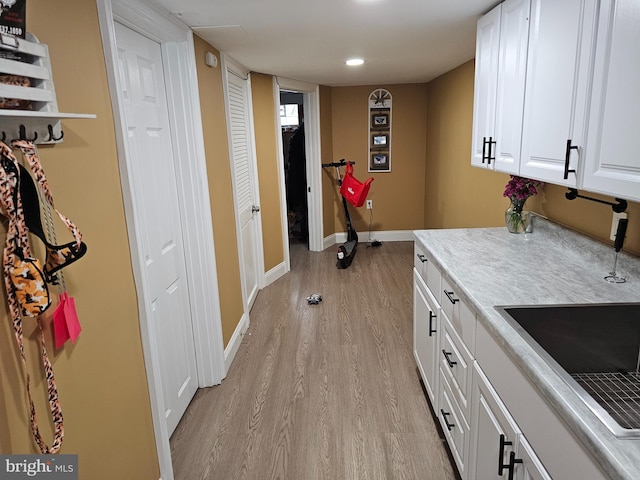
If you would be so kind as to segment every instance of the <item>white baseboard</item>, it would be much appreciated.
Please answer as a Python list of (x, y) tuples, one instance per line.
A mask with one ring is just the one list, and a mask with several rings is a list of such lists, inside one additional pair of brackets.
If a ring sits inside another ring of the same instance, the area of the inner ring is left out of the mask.
[(286, 266), (284, 261), (270, 270), (265, 274), (265, 286), (267, 286), (274, 282), (286, 274)]
[(243, 338), (249, 326), (249, 317), (244, 313), (236, 328), (227, 346), (224, 351), (224, 361), (225, 377), (237, 353)]
[[(395, 231), (372, 231), (369, 239), (369, 232), (358, 232), (359, 243), (366, 243), (371, 240), (371, 241), (376, 240), (384, 242), (405, 241), (413, 241), (414, 239), (413, 230), (399, 230)], [(323, 243), (324, 250), (336, 244), (340, 244), (346, 242), (347, 238), (346, 232), (339, 232), (324, 238)]]

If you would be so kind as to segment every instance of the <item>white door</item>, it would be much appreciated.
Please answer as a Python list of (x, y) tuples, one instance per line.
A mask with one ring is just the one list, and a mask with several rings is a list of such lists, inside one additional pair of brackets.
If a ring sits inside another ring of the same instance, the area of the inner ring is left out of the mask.
[(489, 148), (495, 137), (495, 122), (498, 76), (498, 68), (501, 12), (503, 6), (499, 5), (478, 20), (477, 27), (474, 93), (474, 105), (472, 135), (472, 149), (471, 164), (478, 167), (493, 168), (488, 160)]
[(582, 0), (532, 0), (528, 59), (527, 63), (524, 117), (520, 175), (557, 184), (576, 187), (578, 167), (585, 146), (589, 93), (588, 89), (593, 65), (593, 53), (597, 2)]
[(236, 208), (239, 224), (240, 259), (245, 293), (247, 302), (247, 307), (250, 311), (259, 289), (259, 265), (258, 260), (260, 239), (258, 227), (259, 204), (258, 206), (252, 143), (252, 131), (250, 127), (248, 80), (227, 69), (229, 124), (231, 143), (231, 158), (233, 174)]
[(414, 271), (414, 354), (424, 385), (435, 412), (439, 409), (438, 383), (439, 377), (439, 370), (438, 366), (439, 354), (438, 348), (439, 344), (439, 313), (437, 303), (419, 275)]
[(540, 460), (536, 455), (534, 451), (525, 438), (521, 433), (518, 437), (517, 458), (522, 461), (514, 464), (514, 476), (516, 480), (551, 480), (551, 477), (548, 473)]
[(471, 441), (469, 467), (469, 478), (488, 480), (493, 479), (508, 479), (509, 472), (510, 454), (515, 451), (519, 431), (514, 421), (506, 408), (499, 398), (482, 371), (476, 364), (473, 373), (473, 390), (471, 428)]
[(529, 28), (530, 0), (506, 0), (502, 5), (501, 11), (496, 116), (495, 138), (496, 144), (492, 156), (495, 161), (494, 170), (517, 175), (519, 173), (526, 71)]
[(163, 72), (161, 45), (116, 22), (116, 39), (118, 50), (118, 69), (120, 74), (132, 178), (130, 180), (136, 219), (143, 245), (145, 295), (148, 300), (145, 305), (152, 335), (152, 348), (157, 350), (160, 361), (161, 378), (166, 421), (169, 435), (173, 432), (198, 387), (195, 359), (195, 353), (182, 234), (178, 191)]
[(601, 3), (599, 30), (589, 127), (588, 148), (583, 183), (584, 190), (599, 192), (640, 202), (640, 158), (636, 141), (640, 130), (640, 57), (638, 50), (640, 39), (640, 11), (637, 0), (610, 0)]

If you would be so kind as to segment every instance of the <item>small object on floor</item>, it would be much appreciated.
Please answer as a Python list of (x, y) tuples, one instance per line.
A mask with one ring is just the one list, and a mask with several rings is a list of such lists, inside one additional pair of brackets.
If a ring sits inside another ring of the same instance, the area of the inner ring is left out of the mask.
[(306, 298), (308, 304), (312, 305), (316, 305), (320, 303), (322, 301), (322, 297), (321, 294), (313, 294)]
[(371, 242), (371, 246), (373, 247), (377, 247), (382, 246), (382, 242), (378, 240), (374, 240)]

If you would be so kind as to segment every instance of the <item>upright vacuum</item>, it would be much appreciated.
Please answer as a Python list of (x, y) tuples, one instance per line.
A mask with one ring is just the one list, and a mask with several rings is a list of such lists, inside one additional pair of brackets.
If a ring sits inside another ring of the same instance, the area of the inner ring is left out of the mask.
[[(334, 167), (336, 171), (337, 182), (341, 196), (346, 220), (347, 230), (347, 241), (338, 247), (337, 258), (337, 267), (344, 270), (350, 266), (355, 256), (358, 243), (358, 235), (352, 222), (348, 208), (347, 201), (356, 207), (361, 207), (365, 201), (373, 178), (369, 178), (365, 182), (361, 182), (353, 177), (353, 168), (354, 162), (348, 162), (343, 159), (337, 162), (322, 164), (322, 168), (327, 168)], [(344, 177), (341, 176), (340, 167), (345, 167), (345, 172)]]

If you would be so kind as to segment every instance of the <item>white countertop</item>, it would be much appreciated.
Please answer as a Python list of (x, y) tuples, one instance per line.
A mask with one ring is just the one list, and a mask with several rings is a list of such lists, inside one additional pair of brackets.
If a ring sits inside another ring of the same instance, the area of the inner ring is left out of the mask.
[(628, 280), (623, 284), (610, 284), (603, 279), (612, 269), (614, 258), (614, 248), (537, 217), (532, 234), (511, 234), (504, 228), (490, 228), (427, 230), (414, 231), (414, 236), (463, 301), (477, 313), (477, 317), (526, 375), (608, 474), (613, 478), (640, 479), (640, 439), (618, 439), (606, 428), (563, 380), (532, 348), (493, 306), (502, 305), (573, 304), (589, 303), (640, 302), (640, 259), (620, 252), (616, 272)]

